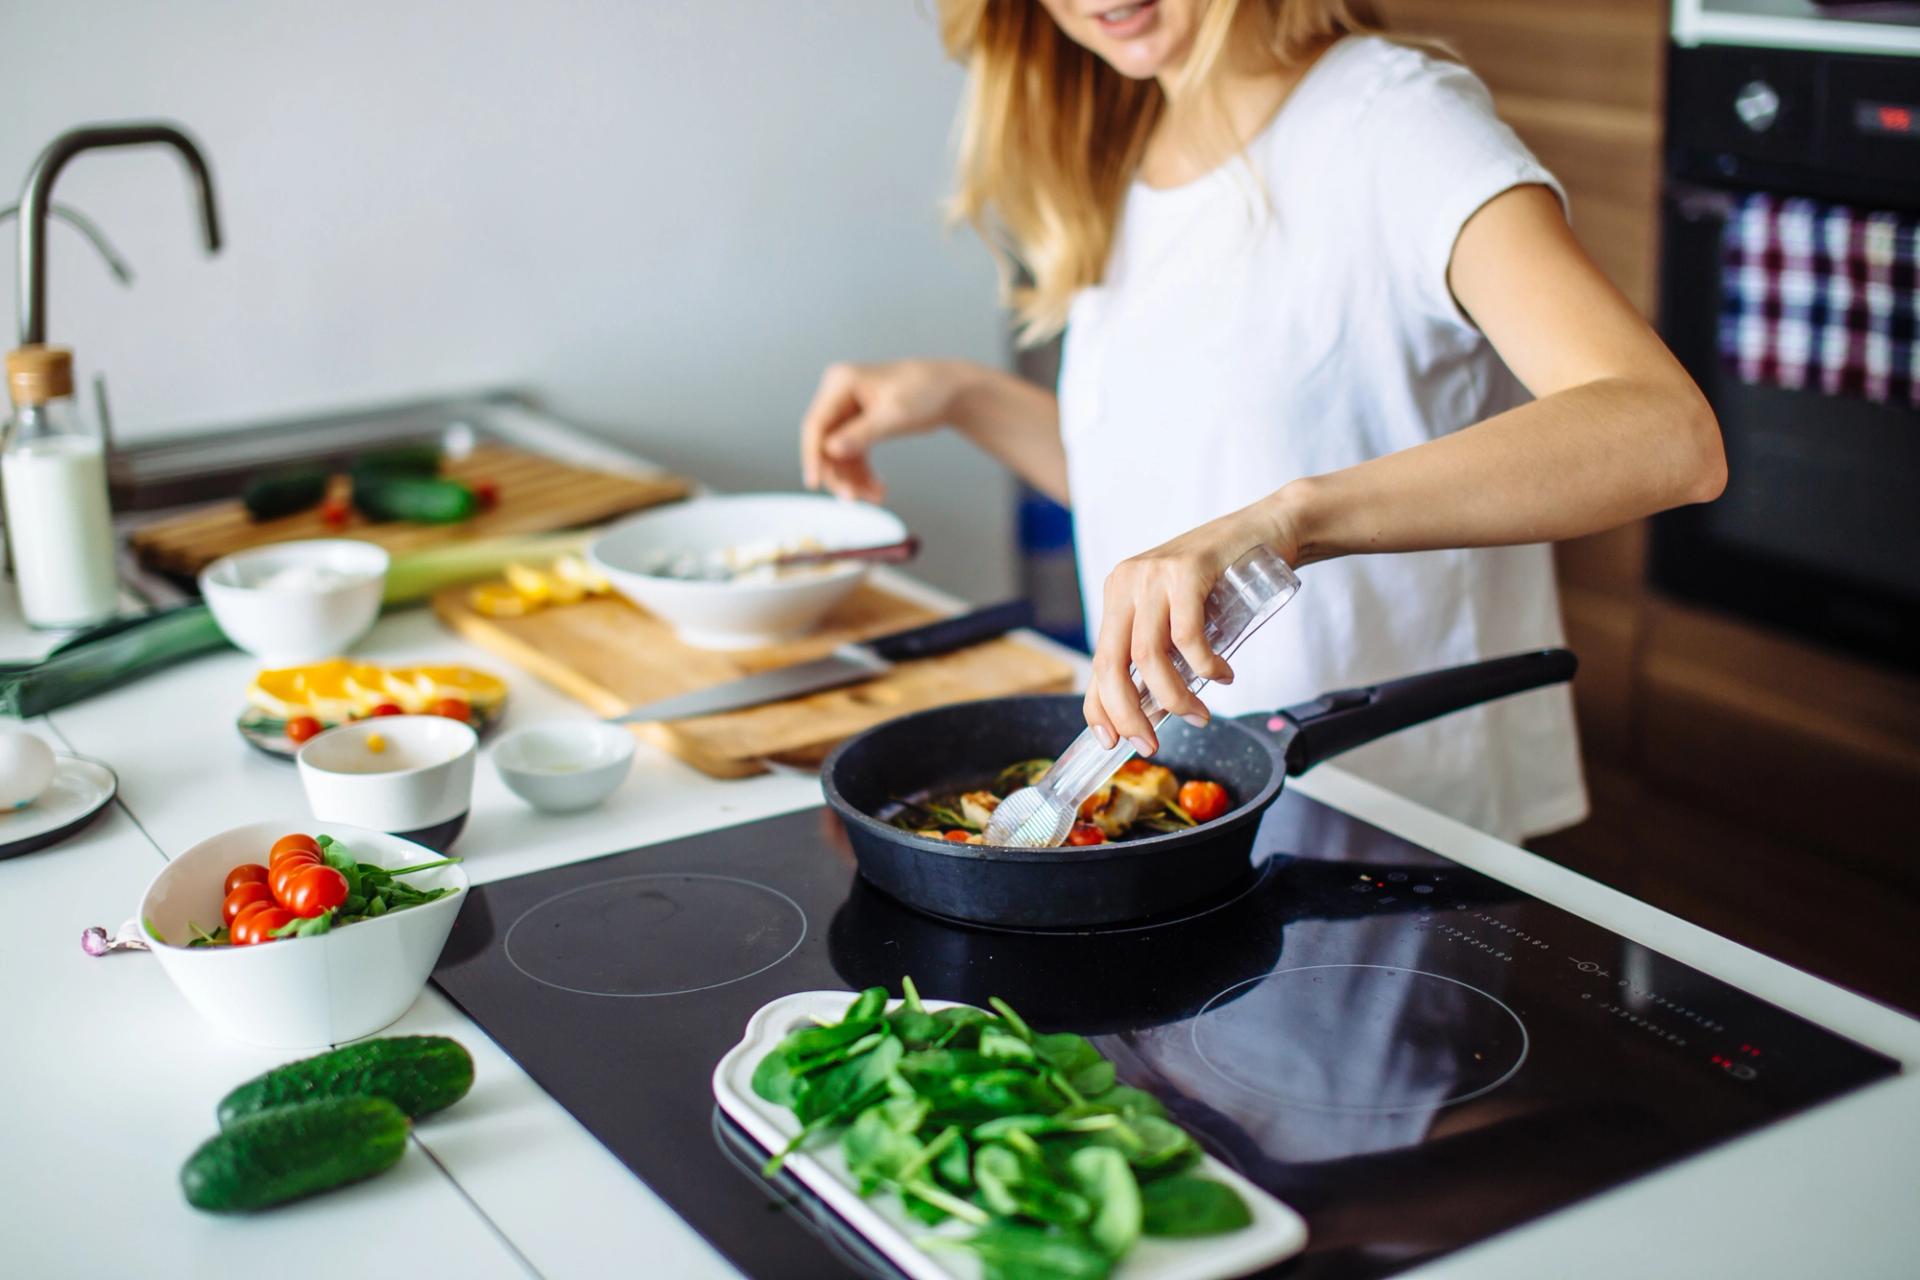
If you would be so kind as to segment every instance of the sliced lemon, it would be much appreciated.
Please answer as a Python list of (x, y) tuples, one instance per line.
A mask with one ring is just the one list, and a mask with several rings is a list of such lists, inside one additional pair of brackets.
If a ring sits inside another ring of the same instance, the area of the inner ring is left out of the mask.
[(477, 709), (485, 709), (499, 704), (507, 695), (507, 686), (503, 680), (486, 672), (459, 666), (424, 666), (393, 674), (408, 676), (428, 702), (446, 698), (462, 699)]
[(355, 702), (347, 681), (355, 665), (343, 657), (315, 664), (307, 669), (305, 679), (307, 708), (310, 713), (325, 723), (337, 723), (353, 718)]
[(475, 587), (469, 594), (469, 601), (474, 610), (484, 616), (498, 618), (522, 616), (535, 610), (539, 605), (530, 602), (523, 594), (506, 583), (492, 582)]
[(519, 562), (509, 562), (505, 568), (505, 577), (512, 588), (524, 597), (530, 605), (537, 606), (547, 603), (552, 595), (551, 581), (547, 574), (538, 569)]
[(377, 665), (364, 663), (356, 663), (351, 666), (344, 683), (358, 713), (369, 714), (381, 704), (393, 704), (410, 713), (423, 710), (423, 703), (411, 683), (391, 681), (390, 671)]
[(284, 719), (307, 713), (306, 692), (304, 680), (305, 667), (265, 669), (258, 672), (245, 693), (248, 704), (275, 718)]
[(607, 580), (584, 559), (576, 555), (565, 555), (556, 559), (552, 567), (552, 576), (576, 585), (589, 595), (600, 595), (610, 593), (611, 587)]

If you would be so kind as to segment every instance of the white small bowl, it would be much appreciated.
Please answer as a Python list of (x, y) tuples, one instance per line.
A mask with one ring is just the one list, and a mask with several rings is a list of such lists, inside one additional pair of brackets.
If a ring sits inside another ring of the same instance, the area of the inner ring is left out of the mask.
[(694, 554), (765, 542), (786, 543), (810, 538), (828, 548), (889, 544), (907, 538), (905, 523), (882, 508), (821, 495), (772, 493), (699, 498), (641, 514), (615, 526), (589, 546), (589, 558), (617, 591), (637, 605), (667, 622), (681, 639), (697, 647), (726, 650), (765, 646), (806, 634), (866, 577), (868, 566), (844, 562), (768, 580), (693, 580), (664, 577), (648, 572), (663, 555)]
[[(236, 646), (272, 665), (290, 665), (320, 660), (344, 652), (370, 629), (378, 614), (390, 559), (385, 549), (371, 543), (349, 539), (316, 539), (269, 544), (221, 557), (200, 572), (199, 588), (223, 634)], [(272, 580), (282, 575), (321, 574), (336, 579), (330, 586), (305, 585), (283, 578), (277, 586)]]
[(220, 922), (223, 880), (235, 865), (266, 862), (271, 843), (290, 832), (330, 835), (344, 844), (357, 861), (393, 868), (430, 863), (439, 855), (411, 841), (355, 827), (296, 818), (250, 824), (215, 835), (174, 858), (151, 883), (140, 904), (141, 929), (163, 971), (197, 1012), (225, 1034), (247, 1043), (277, 1048), (321, 1047), (371, 1034), (399, 1019), (422, 991), (464, 901), (469, 878), (457, 864), (411, 875), (405, 881), (419, 888), (451, 887), (457, 891), (438, 900), (308, 937), (283, 939), (244, 947), (186, 947), (190, 922), (208, 930)]
[(591, 721), (558, 721), (517, 729), (503, 736), (490, 752), (494, 766), (509, 789), (538, 811), (557, 813), (579, 811), (600, 804), (626, 779), (634, 753), (633, 733), (620, 726)]
[[(465, 824), (471, 804), (477, 735), (467, 723), (445, 717), (426, 715), (378, 716), (337, 726), (308, 739), (296, 756), (298, 771), (315, 821), (343, 822), (396, 835), (440, 851), (449, 848)], [(376, 752), (370, 743), (377, 737), (382, 748)]]

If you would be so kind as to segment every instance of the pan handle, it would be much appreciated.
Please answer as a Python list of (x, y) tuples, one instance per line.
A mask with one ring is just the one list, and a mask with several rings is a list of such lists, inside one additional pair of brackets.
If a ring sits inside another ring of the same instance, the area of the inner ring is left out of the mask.
[(1510, 695), (1571, 680), (1578, 666), (1572, 651), (1556, 648), (1521, 653), (1352, 689), (1336, 691), (1282, 710), (1266, 720), (1266, 728), (1282, 737), (1288, 775), (1298, 775), (1322, 761), (1402, 729), (1457, 711)]

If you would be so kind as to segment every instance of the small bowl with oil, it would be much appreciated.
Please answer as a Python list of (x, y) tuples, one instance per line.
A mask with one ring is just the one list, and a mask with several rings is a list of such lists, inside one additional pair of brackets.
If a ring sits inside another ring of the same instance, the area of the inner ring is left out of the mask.
[(295, 758), (310, 809), (316, 821), (344, 823), (396, 835), (445, 853), (465, 826), (471, 803), (478, 736), (472, 726), (455, 719), (431, 715), (378, 716), (341, 725), (316, 735), (302, 746)]
[(633, 734), (621, 726), (592, 721), (557, 721), (519, 728), (503, 736), (491, 751), (493, 763), (507, 787), (536, 810), (551, 813), (574, 812), (594, 807), (609, 797), (627, 777), (635, 749)]

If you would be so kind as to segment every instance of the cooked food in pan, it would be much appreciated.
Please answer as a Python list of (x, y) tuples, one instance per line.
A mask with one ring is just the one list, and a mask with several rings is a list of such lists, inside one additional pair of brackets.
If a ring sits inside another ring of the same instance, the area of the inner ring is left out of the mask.
[[(1079, 817), (1068, 838), (1068, 845), (1091, 845), (1181, 830), (1218, 817), (1232, 805), (1229, 796), (1219, 783), (1201, 779), (1181, 779), (1168, 767), (1136, 758), (1125, 763), (1110, 782), (1082, 804)], [(1038, 779), (1054, 762), (1043, 758), (1018, 762), (1003, 768), (985, 788), (963, 791), (945, 791), (903, 802), (878, 816), (898, 828), (929, 838), (978, 844), (990, 817), (1003, 798)]]

